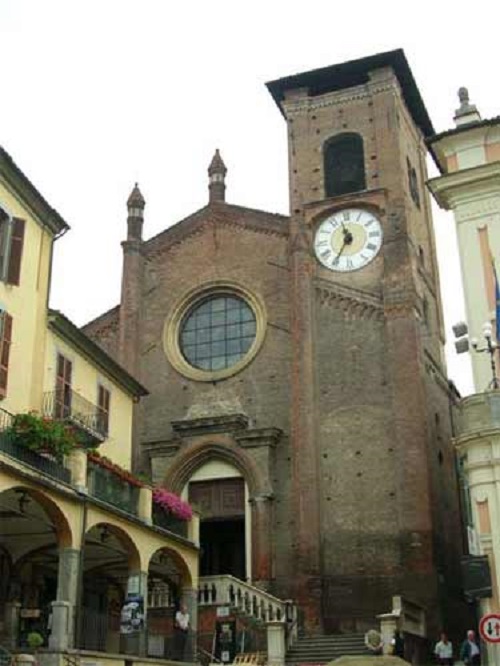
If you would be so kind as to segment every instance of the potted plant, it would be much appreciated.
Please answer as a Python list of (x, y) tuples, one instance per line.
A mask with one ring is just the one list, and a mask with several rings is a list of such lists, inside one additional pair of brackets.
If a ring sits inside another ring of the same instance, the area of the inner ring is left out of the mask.
[(44, 642), (43, 636), (37, 631), (34, 631), (29, 633), (27, 637), (27, 641), (28, 647), (37, 652), (38, 648), (42, 646)]
[(62, 422), (38, 415), (36, 412), (16, 414), (13, 418), (12, 423), (5, 431), (13, 444), (20, 446), (41, 454), (47, 454), (52, 457), (58, 462), (62, 462), (65, 455), (69, 454), (73, 449), (79, 445), (78, 439), (72, 427)]
[(44, 637), (37, 631), (31, 631), (26, 637), (26, 643), (28, 647), (32, 652), (30, 653), (21, 653), (16, 655), (16, 663), (20, 666), (36, 666), (37, 660), (35, 656), (37, 654), (38, 650), (44, 643)]

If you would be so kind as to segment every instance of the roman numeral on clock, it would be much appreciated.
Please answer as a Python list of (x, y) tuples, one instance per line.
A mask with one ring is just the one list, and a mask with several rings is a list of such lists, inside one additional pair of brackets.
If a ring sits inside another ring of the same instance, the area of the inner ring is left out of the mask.
[(325, 259), (329, 257), (331, 255), (331, 251), (330, 250), (326, 250), (322, 252), (321, 251), (320, 256)]
[(377, 248), (377, 246), (371, 243), (370, 243), (366, 245), (367, 249), (371, 251), (375, 251)]
[(372, 231), (368, 234), (370, 238), (375, 238), (380, 236), (380, 232), (378, 231)]

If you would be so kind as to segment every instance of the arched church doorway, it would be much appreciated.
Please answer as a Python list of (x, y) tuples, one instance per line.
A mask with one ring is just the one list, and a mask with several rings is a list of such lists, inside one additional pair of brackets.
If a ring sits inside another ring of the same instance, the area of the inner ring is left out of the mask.
[(200, 528), (200, 576), (232, 575), (242, 580), (251, 580), (251, 520), (247, 485), (240, 471), (235, 467), (225, 461), (211, 460), (198, 469), (191, 477), (182, 494), (199, 510), (201, 515)]

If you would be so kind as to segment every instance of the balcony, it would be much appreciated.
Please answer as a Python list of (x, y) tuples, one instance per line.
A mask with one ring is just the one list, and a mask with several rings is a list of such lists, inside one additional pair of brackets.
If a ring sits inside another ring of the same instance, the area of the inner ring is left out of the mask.
[(43, 415), (59, 421), (64, 421), (76, 428), (83, 445), (91, 447), (101, 444), (108, 437), (108, 424), (106, 415), (100, 412), (98, 407), (84, 398), (73, 390), (65, 388), (64, 390), (57, 390), (45, 393), (43, 400)]
[(48, 455), (43, 455), (29, 449), (14, 442), (6, 429), (12, 425), (13, 417), (7, 410), (0, 409), (0, 451), (21, 463), (25, 464), (43, 474), (45, 474), (66, 483), (70, 483), (70, 470), (68, 469)]
[(114, 506), (126, 512), (134, 515), (138, 515), (138, 504), (140, 487), (133, 485), (125, 479), (121, 478), (115, 473), (89, 460), (87, 470), (87, 481), (89, 494), (96, 498)]
[(169, 531), (185, 538), (188, 538), (188, 521), (180, 519), (168, 513), (153, 505), (152, 514), (153, 525)]

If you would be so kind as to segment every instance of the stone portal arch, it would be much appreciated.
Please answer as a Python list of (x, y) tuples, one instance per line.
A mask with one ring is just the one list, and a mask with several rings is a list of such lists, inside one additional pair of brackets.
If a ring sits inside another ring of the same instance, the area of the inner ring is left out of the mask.
[(247, 453), (240, 448), (225, 442), (204, 442), (193, 444), (185, 448), (174, 460), (173, 464), (167, 471), (163, 485), (179, 495), (194, 473), (203, 465), (215, 459), (229, 463), (239, 470), (248, 485), (250, 495), (255, 496), (271, 492), (267, 482), (263, 477), (255, 463)]

